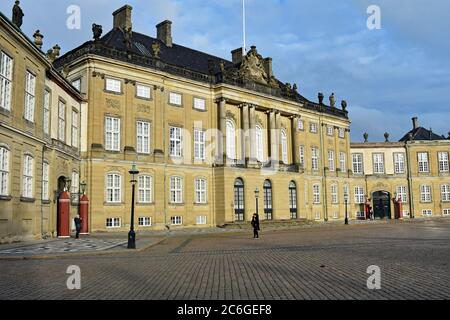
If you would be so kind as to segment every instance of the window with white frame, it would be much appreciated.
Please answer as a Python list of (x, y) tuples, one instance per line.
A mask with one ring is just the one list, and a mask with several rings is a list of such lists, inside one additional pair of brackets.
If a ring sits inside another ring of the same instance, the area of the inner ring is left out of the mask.
[(339, 138), (344, 139), (345, 137), (345, 128), (339, 128), (338, 133), (339, 131)]
[(433, 216), (433, 211), (430, 209), (425, 209), (423, 210), (422, 211), (422, 215), (425, 216)]
[(119, 218), (107, 218), (106, 221), (106, 228), (120, 228), (121, 226), (121, 219)]
[(106, 78), (106, 90), (112, 92), (117, 93), (121, 93), (121, 86), (122, 82), (121, 81), (116, 79)]
[(183, 220), (181, 216), (174, 216), (172, 217), (171, 218), (171, 225), (182, 225), (182, 220)]
[(139, 84), (137, 84), (136, 87), (136, 96), (139, 98), (147, 99), (151, 99), (151, 88), (148, 86), (143, 85)]
[(226, 125), (226, 145), (227, 157), (230, 159), (236, 159), (236, 137), (235, 126), (232, 120), (227, 120)]
[(332, 126), (327, 126), (327, 135), (329, 136), (333, 136), (334, 134), (334, 127)]
[(31, 72), (27, 71), (26, 72), (25, 94), (25, 106), (24, 115), (25, 119), (31, 122), (34, 122), (35, 99), (35, 95), (36, 77)]
[(363, 174), (363, 154), (352, 154), (353, 172), (355, 174)]
[(304, 129), (304, 121), (300, 119), (298, 121), (298, 129), (299, 131), (303, 131)]
[(207, 216), (197, 216), (196, 219), (196, 224), (199, 225), (206, 225), (207, 223)]
[(141, 121), (137, 121), (136, 125), (137, 129), (137, 142), (136, 140), (137, 146), (137, 152), (141, 154), (150, 154), (150, 124), (149, 122)]
[(339, 219), (339, 213), (335, 211), (334, 213), (333, 211), (333, 219)]
[(394, 169), (396, 174), (401, 174), (405, 173), (405, 154), (403, 153), (395, 153), (394, 156)]
[(338, 194), (338, 187), (335, 183), (334, 185), (331, 185), (331, 200), (332, 204), (337, 204), (339, 203)]
[(318, 124), (313, 122), (311, 122), (310, 125), (310, 132), (313, 133), (317, 133), (318, 131)]
[(311, 151), (312, 169), (314, 171), (318, 171), (319, 169), (319, 149), (315, 147), (313, 147), (312, 149), (311, 147)]
[(9, 192), (9, 165), (10, 151), (4, 147), (0, 147), (0, 195), (5, 196), (7, 196)]
[(72, 110), (72, 147), (78, 148), (78, 126), (78, 113), (76, 110)]
[(152, 177), (147, 175), (143, 175), (138, 177), (138, 202), (141, 204), (147, 204), (152, 203)]
[(109, 117), (105, 117), (105, 149), (108, 151), (120, 151), (120, 131), (121, 127), (120, 122), (121, 122), (120, 118)]
[(194, 98), (194, 108), (198, 110), (205, 111), (206, 109), (206, 100), (201, 98)]
[(422, 185), (420, 186), (421, 196), (421, 202), (426, 203), (428, 203), (432, 201), (431, 190), (431, 186), (427, 185)]
[(450, 209), (443, 209), (443, 215), (446, 216), (450, 216)]
[(354, 197), (355, 195), (355, 204), (364, 204), (365, 202), (364, 188), (362, 187), (357, 186), (354, 190), (355, 190)]
[(74, 195), (78, 195), (79, 191), (79, 176), (78, 172), (74, 171), (72, 173), (71, 189), (71, 193)]
[(42, 200), (46, 201), (49, 200), (49, 165), (47, 162), (43, 162), (42, 173)]
[(335, 166), (334, 151), (330, 150), (328, 152), (328, 161), (329, 171), (334, 172), (335, 170)]
[(320, 185), (316, 184), (317, 185), (313, 185), (313, 203), (315, 204), (319, 204), (321, 203), (320, 194)]
[(11, 94), (12, 86), (13, 64), (13, 59), (6, 54), (2, 51), (0, 51), (0, 108), (7, 110), (11, 110)]
[(179, 177), (171, 177), (170, 180), (170, 202), (173, 204), (179, 204), (183, 203), (183, 179)]
[(418, 163), (419, 173), (428, 173), (429, 171), (429, 166), (428, 153), (418, 153)]
[(75, 80), (71, 83), (73, 87), (77, 89), (79, 91), (81, 91), (81, 78), (79, 78)]
[(321, 220), (321, 213), (320, 212), (316, 212), (315, 215), (315, 220)]
[(141, 227), (151, 227), (152, 225), (152, 221), (151, 217), (139, 217), (138, 220), (138, 226)]
[(65, 142), (66, 126), (66, 104), (63, 100), (59, 100), (58, 105), (58, 138), (60, 141)]
[(205, 160), (206, 158), (206, 132), (201, 129), (194, 129), (194, 158), (197, 160)]
[(343, 191), (344, 197), (344, 202), (346, 199), (348, 204), (350, 200), (350, 192), (349, 185), (344, 185)]
[(285, 131), (281, 131), (281, 137), (282, 155), (282, 160), (284, 164), (288, 164), (288, 146), (287, 135)]
[(24, 156), (23, 177), (23, 189), (22, 196), (25, 198), (32, 198), (33, 196), (33, 186), (34, 164), (34, 158), (30, 155), (26, 155)]
[(340, 170), (341, 172), (345, 172), (347, 171), (346, 164), (346, 153), (344, 152), (340, 152), (339, 156)]
[(299, 162), (302, 168), (305, 168), (305, 148), (304, 146), (300, 146), (299, 149)]
[(449, 153), (447, 152), (440, 152), (438, 153), (439, 163), (439, 171), (442, 172), (449, 172)]
[(384, 174), (384, 155), (380, 153), (377, 153), (373, 154), (373, 163), (374, 173), (377, 174)]
[(396, 188), (397, 196), (397, 200), (400, 199), (402, 203), (407, 203), (408, 201), (407, 189), (406, 186), (399, 186)]
[(450, 202), (450, 184), (446, 184), (448, 185), (442, 185), (441, 188), (441, 197), (443, 202)]
[(173, 105), (180, 106), (182, 106), (182, 95), (178, 93), (170, 92), (169, 95), (169, 103)]
[(121, 203), (121, 183), (122, 183), (121, 179), (121, 175), (112, 173), (107, 175), (107, 179), (106, 186), (107, 197), (106, 202), (109, 203)]
[(264, 154), (263, 135), (263, 131), (260, 125), (257, 125), (256, 128), (256, 155), (257, 159), (259, 162), (263, 162), (264, 160)]
[(182, 128), (178, 127), (170, 127), (170, 152), (170, 156), (175, 157), (181, 157), (182, 155)]
[(50, 132), (50, 108), (51, 94), (49, 90), (45, 90), (44, 93), (43, 115), (43, 128), (44, 134), (48, 135)]
[(356, 213), (356, 217), (360, 219), (364, 219), (366, 216), (364, 211), (357, 211)]
[(198, 204), (206, 204), (207, 202), (207, 183), (205, 179), (196, 179), (195, 182), (195, 203)]

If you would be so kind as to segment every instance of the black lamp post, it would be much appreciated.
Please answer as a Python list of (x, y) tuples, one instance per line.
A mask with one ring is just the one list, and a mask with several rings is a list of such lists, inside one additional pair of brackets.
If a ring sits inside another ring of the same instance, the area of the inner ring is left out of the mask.
[(135, 186), (137, 182), (135, 176), (139, 174), (139, 172), (137, 169), (136, 165), (133, 164), (132, 168), (129, 172), (132, 176), (132, 180), (130, 181), (132, 185), (132, 194), (131, 215), (131, 221), (130, 230), (128, 236), (128, 249), (136, 249), (136, 235), (134, 229), (134, 219), (135, 199)]
[(87, 184), (85, 181), (82, 181), (80, 184), (81, 194), (83, 194), (84, 196), (86, 188)]
[(71, 186), (71, 182), (72, 182), (70, 178), (68, 177), (66, 177), (65, 180), (67, 190), (66, 191), (70, 193)]
[(349, 224), (348, 213), (348, 204), (349, 196), (347, 192), (344, 193), (345, 209), (345, 225), (348, 225)]
[(256, 188), (255, 191), (256, 208), (256, 214), (260, 215), (259, 214), (259, 208), (258, 204), (259, 194), (259, 188)]

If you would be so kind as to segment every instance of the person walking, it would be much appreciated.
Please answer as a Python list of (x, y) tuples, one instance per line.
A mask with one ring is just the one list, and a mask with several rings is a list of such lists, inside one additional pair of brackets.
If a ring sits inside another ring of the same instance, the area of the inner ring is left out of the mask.
[(254, 234), (254, 239), (259, 239), (259, 235), (260, 227), (259, 218), (258, 214), (255, 213), (252, 218), (251, 224), (253, 228)]
[(79, 235), (81, 231), (82, 225), (82, 219), (79, 215), (75, 215), (77, 216), (74, 219), (75, 226), (76, 232), (76, 239), (79, 239)]

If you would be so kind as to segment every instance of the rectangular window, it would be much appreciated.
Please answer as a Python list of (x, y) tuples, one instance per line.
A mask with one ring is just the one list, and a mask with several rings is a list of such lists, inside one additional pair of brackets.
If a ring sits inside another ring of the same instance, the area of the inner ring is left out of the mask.
[(149, 86), (141, 85), (137, 84), (139, 85), (136, 85), (136, 96), (139, 98), (147, 99), (151, 99), (151, 89)]
[(150, 154), (150, 124), (149, 122), (137, 121), (137, 152), (141, 154)]
[(49, 200), (49, 165), (47, 162), (43, 162), (42, 182), (42, 200), (47, 201), (45, 200)]
[(79, 191), (79, 175), (76, 171), (72, 172), (71, 190), (71, 193), (75, 195), (78, 195)]
[(26, 198), (32, 198), (33, 196), (33, 175), (34, 161), (33, 157), (29, 155), (25, 155), (24, 157), (23, 178), (23, 191), (22, 196)]
[(429, 168), (428, 153), (418, 153), (418, 165), (419, 173), (427, 173), (429, 172)]
[(195, 202), (198, 204), (206, 204), (207, 202), (207, 184), (205, 179), (196, 179), (195, 182)]
[(199, 225), (206, 225), (207, 223), (207, 216), (197, 216), (196, 219), (196, 224)]
[(78, 112), (74, 110), (72, 110), (72, 147), (77, 148), (78, 148)]
[(138, 226), (141, 227), (148, 227), (152, 226), (152, 221), (151, 217), (139, 217), (138, 220)]
[(364, 211), (359, 211), (357, 212), (356, 213), (356, 217), (359, 219), (364, 219), (366, 216)]
[(304, 129), (304, 121), (299, 119), (298, 122), (298, 129), (299, 131), (303, 131)]
[(182, 95), (178, 93), (170, 92), (169, 95), (169, 103), (173, 105), (180, 106), (182, 106)]
[(106, 227), (109, 228), (120, 228), (121, 226), (121, 219), (119, 218), (107, 218), (106, 221)]
[(346, 153), (342, 152), (340, 152), (339, 158), (340, 166), (340, 170), (341, 172), (345, 172), (347, 171), (346, 164)]
[(176, 127), (170, 127), (170, 156), (175, 157), (181, 157), (182, 155), (182, 128)]
[(432, 201), (431, 192), (431, 186), (427, 185), (422, 185), (421, 187), (420, 185), (421, 197), (421, 202), (426, 203), (428, 203)]
[(315, 220), (321, 220), (321, 213), (320, 212), (316, 212), (315, 215)]
[(317, 123), (315, 123), (311, 122), (310, 125), (310, 132), (313, 133), (317, 133), (318, 131), (318, 127)]
[(12, 84), (13, 64), (13, 60), (7, 55), (4, 52), (0, 51), (0, 108), (10, 111), (11, 107), (11, 96)]
[(65, 134), (66, 128), (65, 124), (66, 114), (66, 105), (64, 101), (59, 100), (58, 107), (58, 139), (61, 141), (65, 142)]
[(450, 202), (450, 185), (442, 185), (441, 188), (441, 197), (443, 202)]
[(121, 203), (121, 176), (118, 174), (108, 174), (107, 177), (106, 189), (107, 193), (107, 198), (106, 202), (109, 203)]
[(430, 209), (425, 209), (423, 210), (422, 211), (422, 215), (425, 216), (433, 216), (433, 211)]
[(121, 84), (122, 84), (120, 80), (113, 79), (109, 78), (106, 78), (106, 90), (112, 92), (117, 93), (121, 93)]
[(43, 128), (44, 134), (49, 135), (50, 131), (50, 107), (51, 93), (47, 90), (44, 91), (44, 96), (43, 115)]
[(152, 177), (150, 176), (139, 176), (138, 179), (138, 202), (142, 204), (145, 204), (152, 203)]
[(384, 155), (382, 154), (373, 154), (373, 162), (374, 174), (384, 174)]
[(171, 217), (171, 225), (182, 225), (182, 217), (180, 216), (173, 216), (175, 217)]
[(35, 99), (35, 94), (36, 78), (31, 72), (27, 71), (26, 72), (25, 94), (25, 108), (24, 115), (25, 119), (31, 122), (34, 122)]
[(353, 173), (356, 174), (363, 174), (363, 154), (354, 154), (352, 155), (353, 165)]
[(8, 149), (1, 147), (0, 148), (0, 195), (7, 196), (9, 192), (9, 153), (10, 153)]
[(304, 146), (300, 146), (299, 149), (299, 162), (301, 167), (304, 168), (305, 168), (305, 148)]
[(78, 79), (77, 79), (73, 81), (71, 82), (73, 83), (71, 83), (74, 88), (76, 88), (80, 93), (81, 89), (81, 78), (80, 78)]
[(446, 216), (450, 216), (450, 209), (443, 209), (443, 215)]
[(198, 98), (194, 98), (194, 108), (198, 110), (202, 110), (202, 111), (206, 110), (206, 100), (204, 99)]
[(335, 166), (334, 151), (328, 151), (328, 161), (329, 171), (334, 172), (335, 170)]
[(170, 180), (170, 202), (173, 204), (182, 204), (183, 202), (183, 179), (178, 177), (171, 177)]
[(329, 136), (333, 136), (334, 134), (334, 127), (332, 126), (327, 126), (327, 135)]
[(338, 204), (339, 200), (338, 199), (338, 186), (336, 185), (332, 185), (331, 188), (331, 202), (334, 204)]
[(339, 128), (339, 138), (344, 139), (345, 137), (345, 129), (343, 128)]
[(206, 134), (203, 130), (199, 129), (194, 129), (194, 156), (196, 160), (205, 160), (206, 156), (205, 151), (205, 138)]
[(120, 151), (120, 119), (118, 118), (106, 117), (105, 120), (105, 149), (108, 151)]
[(320, 185), (313, 185), (313, 203), (315, 204), (319, 204), (321, 203), (320, 198)]
[(404, 174), (405, 172), (405, 154), (403, 153), (395, 153), (394, 156), (394, 169), (396, 174)]
[(442, 172), (449, 172), (449, 153), (447, 152), (439, 152), (438, 156), (439, 160), (439, 171)]
[(312, 151), (311, 157), (312, 161), (312, 170), (314, 171), (318, 171), (319, 169), (319, 149), (314, 147), (310, 150)]
[(339, 213), (337, 212), (333, 212), (333, 219), (339, 219)]
[(355, 187), (355, 204), (364, 204), (365, 202), (364, 188), (362, 187)]
[(407, 203), (408, 201), (407, 188), (404, 186), (399, 186), (396, 188), (397, 194), (397, 199), (401, 198), (400, 199), (402, 203)]

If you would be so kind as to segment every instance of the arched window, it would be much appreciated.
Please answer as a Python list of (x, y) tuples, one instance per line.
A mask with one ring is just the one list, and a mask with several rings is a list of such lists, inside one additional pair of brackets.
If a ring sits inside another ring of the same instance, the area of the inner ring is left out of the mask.
[(270, 180), (266, 180), (264, 183), (264, 208), (265, 216), (266, 220), (272, 220), (273, 218), (273, 210), (272, 191), (272, 184)]
[(262, 130), (261, 126), (257, 125), (256, 128), (256, 157), (259, 162), (264, 162), (264, 147), (263, 140), (264, 142), (263, 135), (263, 128)]
[(0, 147), (0, 195), (7, 196), (9, 192), (9, 167), (10, 151), (4, 147)]
[(290, 209), (291, 219), (296, 219), (298, 218), (297, 203), (297, 190), (296, 183), (293, 181), (291, 181), (289, 185), (289, 205)]
[(240, 178), (239, 178), (235, 180), (234, 189), (234, 197), (235, 217), (235, 221), (244, 221), (245, 219), (245, 211), (244, 190), (244, 181)]
[(226, 125), (226, 144), (227, 157), (234, 160), (237, 158), (236, 155), (236, 137), (235, 126), (232, 120), (227, 120)]
[(282, 160), (284, 164), (288, 164), (288, 148), (287, 135), (285, 131), (284, 130), (281, 132), (281, 136), (282, 154)]

